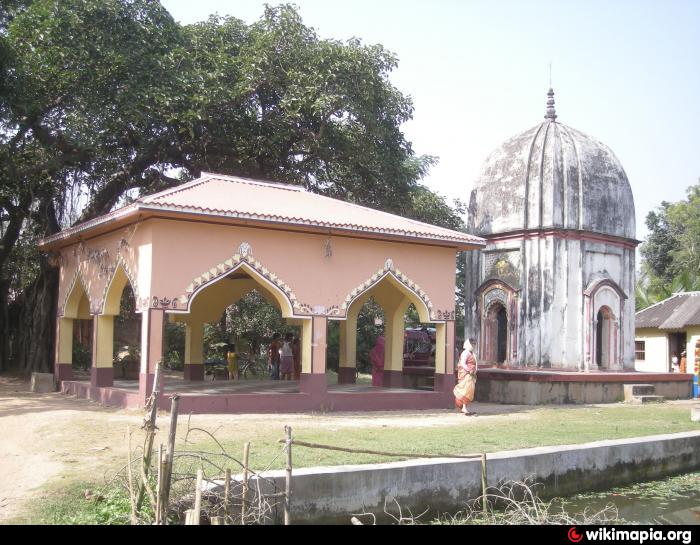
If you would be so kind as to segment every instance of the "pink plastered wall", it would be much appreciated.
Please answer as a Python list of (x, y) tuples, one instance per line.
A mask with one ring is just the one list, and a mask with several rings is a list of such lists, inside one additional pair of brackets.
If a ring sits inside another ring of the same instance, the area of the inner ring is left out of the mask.
[(150, 261), (151, 227), (146, 222), (132, 225), (61, 249), (59, 261), (60, 274), (59, 293), (59, 306), (58, 313), (62, 314), (65, 303), (76, 283), (81, 282), (89, 298), (91, 313), (102, 313), (105, 295), (118, 267), (123, 269), (134, 289), (136, 298), (148, 298), (150, 291)]
[(455, 265), (456, 249), (398, 242), (392, 242), (286, 231), (163, 219), (154, 219), (145, 222), (151, 224), (153, 245), (153, 274), (150, 299), (175, 303), (181, 310), (188, 297), (187, 289), (197, 278), (240, 253), (242, 245), (247, 246), (249, 255), (289, 286), (296, 298), (306, 309), (322, 307), (328, 316), (344, 316), (342, 305), (348, 295), (385, 267), (389, 258), (394, 271), (398, 271), (420, 287), (432, 304), (435, 320), (439, 312), (454, 313)]

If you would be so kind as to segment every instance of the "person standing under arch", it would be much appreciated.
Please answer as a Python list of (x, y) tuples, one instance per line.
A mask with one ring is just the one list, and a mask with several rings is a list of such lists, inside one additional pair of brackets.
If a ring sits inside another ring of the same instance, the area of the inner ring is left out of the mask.
[(384, 362), (385, 344), (385, 340), (384, 336), (377, 336), (375, 347), (371, 349), (369, 353), (369, 358), (372, 365), (372, 385), (375, 387), (382, 387), (383, 385)]
[(291, 333), (286, 333), (284, 341), (280, 350), (281, 358), (280, 368), (281, 376), (281, 380), (286, 380), (291, 381), (294, 368), (293, 369), (294, 364), (293, 351), (292, 345), (293, 337)]
[(268, 359), (270, 370), (271, 380), (279, 380), (280, 376), (280, 350), (281, 346), (279, 333), (275, 333), (271, 342), (268, 348)]

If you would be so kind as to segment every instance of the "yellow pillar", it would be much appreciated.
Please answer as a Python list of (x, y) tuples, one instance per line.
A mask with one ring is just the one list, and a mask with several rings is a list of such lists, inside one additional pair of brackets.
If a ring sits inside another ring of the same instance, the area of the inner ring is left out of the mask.
[(57, 351), (57, 363), (62, 364), (72, 364), (73, 321), (75, 320), (68, 318), (58, 318)]
[(447, 365), (446, 356), (448, 351), (446, 344), (446, 324), (437, 323), (436, 326), (436, 335), (435, 358), (435, 374), (446, 374), (446, 363)]
[(455, 383), (454, 368), (455, 346), (455, 321), (446, 321), (448, 322), (436, 324), (436, 363), (434, 388), (436, 392), (441, 392), (445, 395), (446, 407), (451, 406), (452, 400), (452, 393)]
[(384, 387), (403, 387), (403, 358), (405, 327), (405, 313), (410, 303), (406, 298), (402, 298), (402, 300), (391, 308), (385, 308), (385, 351), (384, 374)]
[(93, 318), (93, 342), (92, 359), (91, 382), (92, 386), (97, 387), (109, 387), (113, 385), (114, 372), (113, 369), (113, 341), (114, 317), (110, 315), (95, 315)]
[(357, 318), (362, 305), (352, 307), (349, 312), (346, 320), (340, 322), (340, 333), (339, 346), (340, 350), (339, 359), (339, 367), (338, 382), (342, 384), (353, 384), (356, 382), (357, 354)]
[(57, 318), (56, 348), (54, 373), (57, 383), (72, 379), (72, 359), (73, 337), (73, 326), (74, 320), (71, 318), (61, 318)]
[(204, 372), (203, 363), (204, 359), (203, 348), (203, 322), (186, 322), (185, 343), (184, 372), (184, 380), (203, 380), (204, 376)]

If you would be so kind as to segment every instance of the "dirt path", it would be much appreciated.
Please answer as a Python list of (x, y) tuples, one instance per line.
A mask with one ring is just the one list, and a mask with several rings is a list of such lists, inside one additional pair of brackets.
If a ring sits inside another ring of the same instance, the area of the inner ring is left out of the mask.
[[(16, 515), (24, 502), (50, 492), (45, 489), (48, 482), (60, 484), (82, 479), (92, 480), (120, 467), (126, 459), (126, 425), (137, 428), (141, 425), (143, 414), (141, 410), (122, 410), (105, 408), (95, 403), (55, 393), (43, 394), (30, 393), (28, 382), (17, 378), (0, 377), (0, 467), (2, 474), (0, 481), (0, 524)], [(330, 430), (351, 427), (429, 427), (467, 424), (463, 416), (453, 411), (422, 411), (418, 413), (403, 412), (266, 415), (196, 415), (192, 417), (192, 424), (208, 430), (234, 430), (238, 437), (283, 422), (299, 426), (322, 426)], [(477, 409), (482, 416), (514, 412), (523, 408), (481, 404)]]

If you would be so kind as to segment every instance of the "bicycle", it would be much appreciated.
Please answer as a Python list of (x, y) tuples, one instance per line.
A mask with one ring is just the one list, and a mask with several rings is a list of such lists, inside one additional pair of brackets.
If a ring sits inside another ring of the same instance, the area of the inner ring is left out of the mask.
[(244, 353), (240, 355), (239, 366), (239, 378), (249, 379), (250, 378), (262, 378), (266, 376), (268, 369), (264, 361), (257, 358), (251, 358), (250, 354)]

